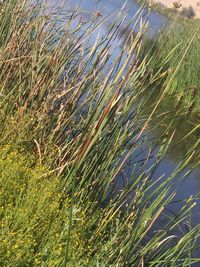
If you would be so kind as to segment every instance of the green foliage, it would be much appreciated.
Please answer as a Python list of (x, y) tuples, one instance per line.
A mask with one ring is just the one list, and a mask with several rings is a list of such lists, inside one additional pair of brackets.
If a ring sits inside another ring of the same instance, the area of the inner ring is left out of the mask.
[[(66, 234), (69, 222), (68, 217), (68, 213), (70, 201), (67, 197), (60, 208), (61, 193), (59, 189), (60, 181), (56, 176), (49, 175), (44, 178), (43, 174), (48, 173), (48, 169), (35, 163), (30, 155), (25, 155), (17, 153), (17, 151), (12, 151), (10, 146), (1, 147), (0, 160), (0, 219), (1, 243), (0, 258), (1, 266), (41, 266), (45, 263), (45, 266), (59, 266), (64, 253), (66, 238)], [(86, 217), (83, 211), (78, 207), (74, 207), (73, 216), (73, 223), (72, 240), (70, 248), (70, 252), (73, 258), (84, 252), (89, 250), (82, 234), (85, 228), (86, 222)]]
[(157, 36), (156, 40), (147, 40), (144, 46), (144, 56), (147, 52), (151, 58), (150, 71), (156, 72), (159, 71), (166, 71), (166, 83), (170, 82), (170, 87), (169, 94), (173, 96), (180, 101), (187, 106), (190, 112), (195, 110), (198, 112), (200, 104), (200, 84), (199, 69), (200, 51), (199, 40), (200, 42), (199, 20), (177, 19), (177, 18), (171, 21), (171, 25), (169, 25)]

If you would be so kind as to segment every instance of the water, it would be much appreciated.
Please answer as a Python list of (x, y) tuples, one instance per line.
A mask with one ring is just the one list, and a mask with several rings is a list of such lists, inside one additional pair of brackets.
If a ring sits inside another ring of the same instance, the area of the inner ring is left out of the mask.
[[(90, 14), (94, 14), (96, 11), (100, 12), (103, 17), (111, 16), (111, 20), (120, 12), (118, 11), (126, 12), (127, 14), (127, 21), (131, 20), (135, 15), (138, 10), (140, 9), (140, 5), (136, 2), (132, 0), (127, 1), (111, 0), (87, 0), (83, 1), (77, 0), (69, 0), (68, 2), (68, 6), (73, 8), (74, 7), (79, 6), (79, 8), (83, 10), (85, 14), (85, 16), (89, 16)], [(150, 31), (155, 32), (159, 30), (163, 24), (163, 22), (165, 19), (164, 17), (155, 12), (152, 12), (149, 17)], [(103, 25), (104, 28), (107, 25)]]
[[(88, 20), (92, 15), (99, 14), (103, 18), (110, 18), (103, 24), (101, 28), (102, 34), (107, 30), (107, 28), (113, 21), (118, 15), (119, 19), (121, 17), (126, 13), (127, 14), (126, 21), (130, 21), (135, 15), (141, 7), (136, 1), (132, 0), (125, 1), (121, 0), (69, 0), (65, 3), (64, 7), (69, 10), (74, 10), (78, 9), (79, 10), (83, 20)], [(168, 19), (160, 15), (156, 12), (151, 12), (148, 16), (149, 26), (149, 30), (152, 34), (158, 31), (166, 21)], [(59, 6), (64, 2), (61, 0), (57, 0), (56, 3)], [(54, 4), (55, 2), (51, 0), (48, 0)], [(143, 17), (147, 19), (147, 14)], [(148, 10), (145, 11), (148, 12)]]

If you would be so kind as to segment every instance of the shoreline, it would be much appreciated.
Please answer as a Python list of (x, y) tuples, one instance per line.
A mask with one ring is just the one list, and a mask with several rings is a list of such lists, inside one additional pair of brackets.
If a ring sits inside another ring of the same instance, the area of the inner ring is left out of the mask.
[(200, 0), (160, 0), (149, 0), (149, 5), (151, 6), (158, 5), (160, 8), (172, 10), (172, 9), (178, 11), (182, 15), (189, 18), (199, 19), (200, 17)]

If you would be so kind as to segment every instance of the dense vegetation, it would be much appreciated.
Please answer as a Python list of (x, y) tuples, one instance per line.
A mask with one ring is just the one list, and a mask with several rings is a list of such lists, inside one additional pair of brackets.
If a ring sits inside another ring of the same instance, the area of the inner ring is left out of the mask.
[(155, 40), (150, 39), (146, 40), (146, 44), (144, 44), (144, 55), (149, 51), (149, 55), (152, 59), (150, 68), (153, 73), (160, 71), (162, 72), (167, 71), (163, 79), (167, 79), (167, 84), (171, 79), (169, 94), (175, 98), (175, 101), (179, 101), (186, 106), (189, 112), (193, 111), (199, 114), (200, 100), (200, 82), (199, 71), (200, 49), (199, 43), (200, 37), (199, 20), (189, 20), (178, 16), (172, 20), (171, 24), (164, 28)]
[[(195, 204), (192, 197), (184, 202), (178, 214), (169, 214), (166, 208), (175, 195), (173, 186), (192, 170), (200, 158), (197, 150), (198, 140), (189, 148), (184, 158), (169, 177), (156, 177), (155, 173), (171, 142), (174, 132), (171, 121), (156, 140), (152, 139), (151, 132), (165, 120), (166, 112), (159, 114), (158, 109), (170, 87), (166, 81), (164, 91), (160, 90), (148, 114), (146, 105), (151, 94), (149, 89), (155, 81), (161, 82), (163, 75), (162, 71), (148, 75), (152, 60), (148, 55), (142, 59), (142, 35), (143, 25), (136, 36), (132, 31), (128, 35), (128, 40), (117, 57), (113, 58), (112, 42), (119, 36), (127, 35), (125, 31), (119, 32), (123, 20), (116, 20), (104, 36), (92, 43), (91, 39), (96, 30), (100, 27), (104, 19), (95, 13), (87, 22), (83, 22), (77, 11), (65, 11), (63, 7), (51, 9), (44, 4), (29, 1), (9, 0), (0, 5), (0, 182), (0, 229), (1, 233), (0, 266), (164, 266), (190, 266), (194, 262), (200, 262), (193, 254), (198, 246), (197, 242), (200, 232), (200, 226), (193, 227), (189, 224), (187, 232), (183, 226), (191, 217), (191, 209)], [(150, 130), (149, 125), (155, 117), (160, 119)], [(151, 166), (146, 164), (151, 158)], [(139, 23), (140, 19), (135, 17), (135, 21)], [(162, 217), (162, 224), (158, 223)]]
[[(1, 249), (0, 253), (1, 261), (1, 266), (41, 266), (42, 262), (47, 261), (50, 266), (58, 266), (61, 261), (60, 257), (63, 249), (63, 244), (65, 241), (65, 233), (68, 221), (66, 212), (70, 204), (69, 199), (66, 198), (61, 209), (60, 204), (61, 192), (59, 192), (59, 179), (49, 175), (47, 179), (42, 176), (48, 169), (35, 164), (30, 155), (24, 155), (11, 150), (11, 147), (8, 146), (1, 149), (0, 169), (1, 173), (1, 185), (0, 189), (1, 199)], [(85, 244), (82, 234), (85, 224), (85, 217), (82, 211), (77, 207), (73, 215), (74, 215), (75, 228), (72, 232), (73, 239), (70, 246), (70, 252), (75, 253), (78, 245), (80, 249), (76, 252), (82, 254), (89, 244)]]

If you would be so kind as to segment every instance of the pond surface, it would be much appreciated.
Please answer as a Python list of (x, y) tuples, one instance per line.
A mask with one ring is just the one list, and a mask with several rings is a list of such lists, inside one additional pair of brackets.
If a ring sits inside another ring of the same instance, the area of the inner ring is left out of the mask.
[[(116, 14), (118, 14), (121, 9), (122, 13), (123, 11), (127, 13), (127, 21), (131, 20), (135, 15), (136, 13), (141, 7), (136, 1), (132, 0), (125, 1), (115, 0), (81, 0), (83, 1), (77, 0), (69, 0), (67, 4), (73, 8), (77, 6), (84, 11), (85, 15), (93, 14), (98, 11), (100, 12), (103, 17), (111, 16), (110, 23), (115, 18)], [(155, 32), (156, 32), (162, 27), (164, 19), (167, 19), (155, 12), (151, 12), (151, 13), (148, 17), (150, 27), (150, 31)]]
[[(81, 12), (81, 16), (85, 19), (89, 18), (96, 13), (103, 17), (110, 17), (98, 30), (98, 34), (104, 34), (107, 29), (111, 24), (115, 18), (124, 12), (127, 12), (127, 16), (126, 20), (128, 21), (133, 18), (136, 12), (140, 9), (140, 5), (136, 1), (130, 0), (126, 1), (114, 0), (82, 0), (84, 1), (76, 0), (69, 0), (66, 4), (67, 9), (71, 10), (79, 8)], [(160, 166), (157, 170), (155, 174), (158, 177), (165, 173), (165, 177), (169, 176), (176, 167), (183, 157), (184, 154), (190, 146), (194, 143), (194, 139), (199, 138), (197, 134), (189, 138), (180, 144), (176, 145), (174, 149), (171, 149), (163, 160)], [(200, 191), (200, 168), (198, 167), (178, 186), (177, 191), (176, 200), (182, 200), (187, 198), (193, 195), (197, 195)], [(176, 128), (176, 132), (174, 140), (174, 144), (178, 142), (184, 135), (184, 133), (191, 130), (191, 123), (192, 117), (185, 117), (181, 118), (175, 122), (174, 128)], [(168, 19), (160, 15), (156, 12), (151, 12), (148, 16), (149, 27), (149, 31), (150, 35), (157, 33), (167, 21)], [(200, 223), (200, 202), (197, 198), (197, 204), (194, 209), (193, 222), (193, 226)], [(175, 202), (170, 206), (172, 212), (176, 212), (180, 208), (180, 204)], [(114, 56), (119, 53), (120, 49), (121, 40), (117, 40), (115, 46), (115, 51)], [(95, 33), (93, 37), (93, 41), (96, 39), (97, 33)], [(157, 129), (158, 132), (162, 131), (162, 129)], [(56, 3), (61, 4), (61, 0)], [(143, 17), (147, 18), (147, 14)]]

